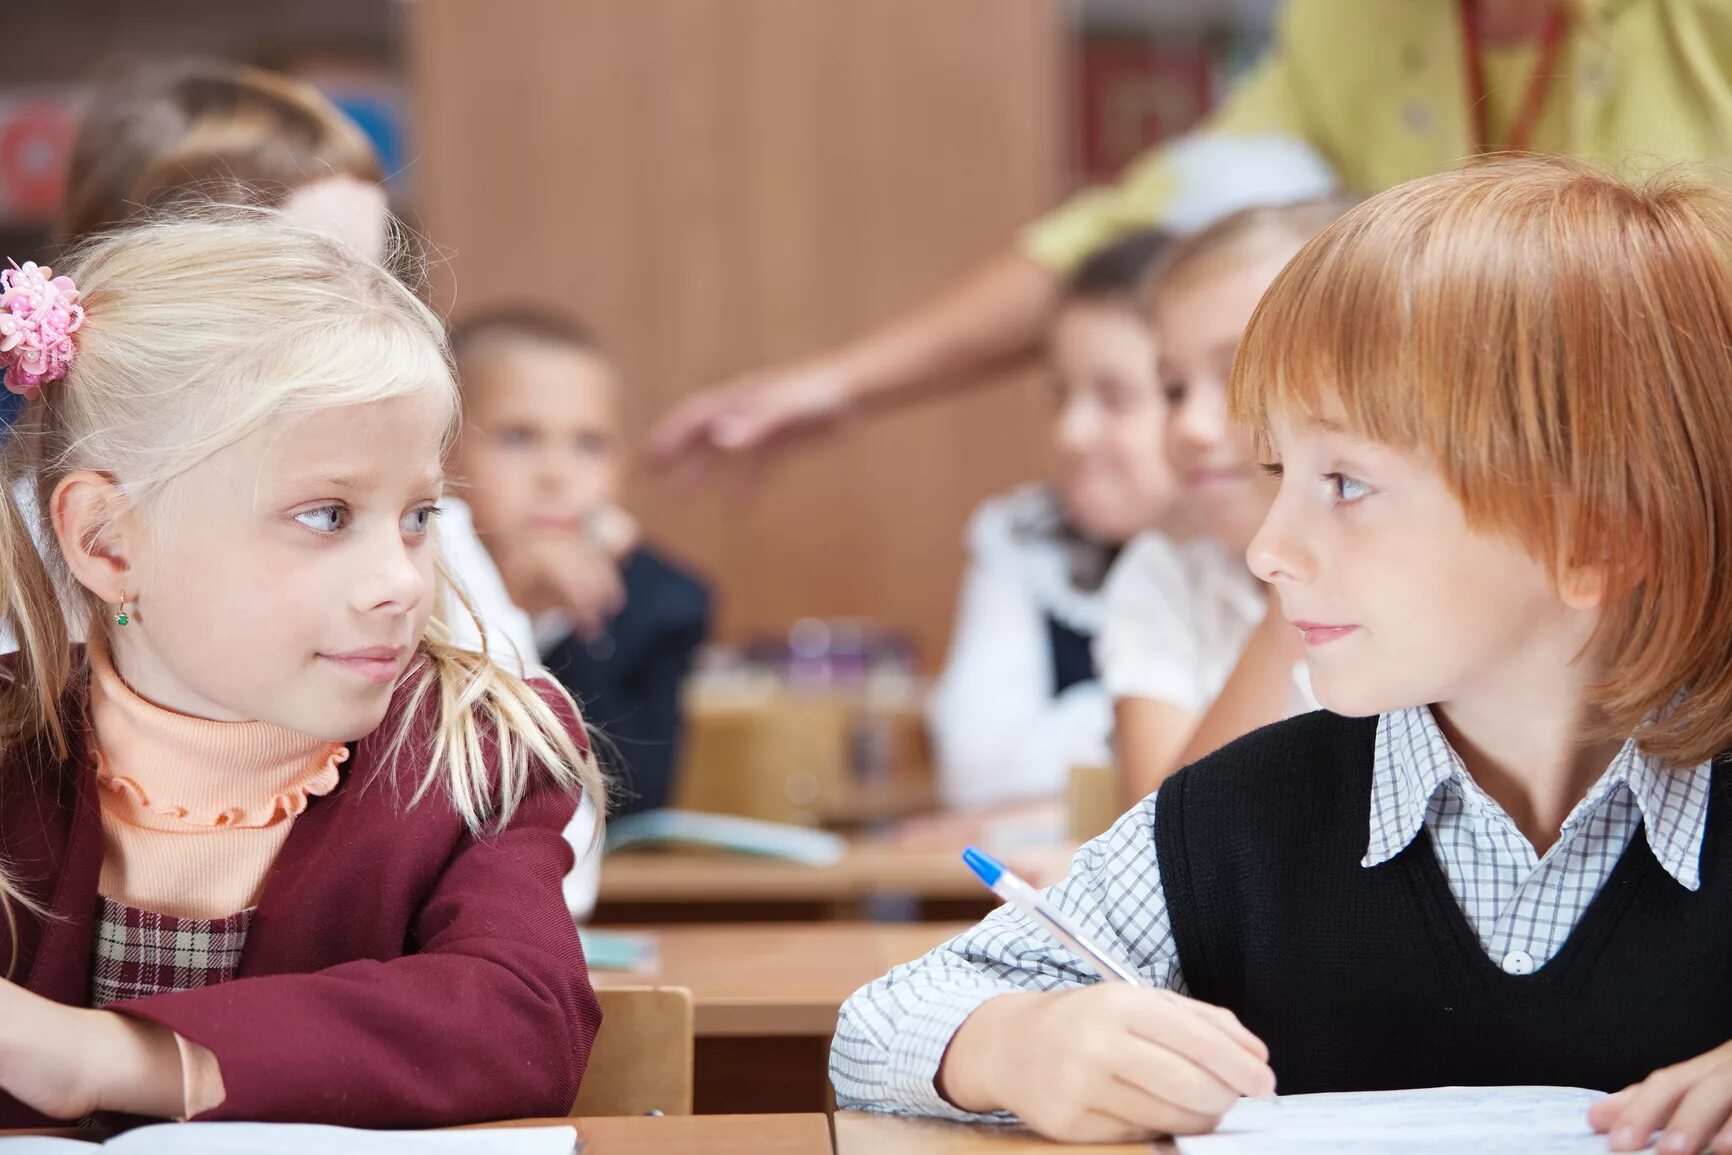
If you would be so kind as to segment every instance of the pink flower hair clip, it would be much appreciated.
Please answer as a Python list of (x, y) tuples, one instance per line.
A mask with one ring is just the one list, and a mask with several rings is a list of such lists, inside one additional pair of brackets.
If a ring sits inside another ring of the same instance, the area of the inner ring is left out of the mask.
[(56, 382), (64, 378), (77, 350), (70, 336), (83, 324), (84, 310), (78, 303), (79, 291), (70, 277), (53, 275), (52, 269), (27, 262), (20, 267), (14, 262), (13, 267), (0, 272), (0, 369), (4, 370), (4, 387), (11, 392), (32, 399), (43, 384)]

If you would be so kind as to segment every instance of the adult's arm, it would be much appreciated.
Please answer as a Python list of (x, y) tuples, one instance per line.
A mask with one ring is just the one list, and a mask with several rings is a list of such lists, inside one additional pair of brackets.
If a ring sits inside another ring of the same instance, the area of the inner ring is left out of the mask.
[[(826, 429), (857, 413), (935, 396), (978, 380), (981, 374), (1027, 356), (1036, 349), (1059, 300), (1065, 277), (1088, 253), (1129, 230), (1160, 224), (1174, 196), (1185, 197), (1190, 174), (1173, 170), (1170, 150), (1158, 147), (1133, 164), (1113, 187), (1083, 191), (1024, 230), (1017, 239), (933, 299), (841, 346), (792, 364), (751, 371), (688, 397), (662, 418), (649, 437), (650, 456), (664, 464), (695, 459), (709, 453), (762, 455)], [(1201, 129), (1201, 133), (1281, 135), (1311, 141), (1308, 107), (1288, 63), (1284, 16), (1272, 50)], [(1199, 197), (1218, 190), (1198, 189)]]

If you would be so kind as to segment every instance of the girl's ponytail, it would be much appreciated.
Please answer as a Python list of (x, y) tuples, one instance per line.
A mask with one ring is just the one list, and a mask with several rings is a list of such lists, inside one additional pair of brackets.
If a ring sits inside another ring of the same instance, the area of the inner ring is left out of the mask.
[[(33, 489), (17, 460), (21, 446), (10, 437), (0, 448), (0, 584), (0, 629), (10, 630), (18, 648), (0, 680), (0, 775), (14, 773), (15, 751), (26, 744), (47, 742), (57, 759), (68, 754), (65, 720), (61, 716), (61, 699), (71, 678), (69, 632), (62, 606), (19, 499), (19, 488)], [(18, 905), (41, 917), (46, 917), (46, 909), (21, 890), (0, 860), (0, 908), (11, 949), (4, 974), (10, 979), (19, 959)]]
[(0, 684), (0, 772), (4, 772), (7, 756), (25, 742), (46, 741), (57, 758), (67, 757), (66, 726), (60, 715), (61, 699), (72, 675), (69, 630), (63, 607), (32, 530), (31, 521), (19, 504), (20, 493), (33, 491), (35, 478), (17, 467), (17, 455), (28, 450), (14, 441), (0, 450), (5, 456), (5, 467), (0, 469), (0, 625), (11, 631), (18, 649)]

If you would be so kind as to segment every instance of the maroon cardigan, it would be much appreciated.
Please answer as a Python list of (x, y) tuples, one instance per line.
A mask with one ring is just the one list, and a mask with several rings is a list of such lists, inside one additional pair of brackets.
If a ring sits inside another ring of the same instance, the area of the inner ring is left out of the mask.
[[(429, 694), (396, 773), (381, 761), (408, 698), (400, 688), (379, 731), (355, 744), (336, 791), (308, 801), (266, 879), (234, 981), (114, 1004), (109, 1009), (160, 1024), (211, 1050), (220, 1063), (227, 1099), (198, 1118), (317, 1122), (362, 1127), (433, 1126), (515, 1117), (564, 1115), (573, 1103), (601, 1017), (560, 884), (574, 857), (561, 832), (574, 813), (576, 798), (550, 790), (531, 791), (504, 829), (476, 839), (438, 790), (406, 806), (422, 776), (438, 694)], [(103, 843), (95, 778), (80, 735), (68, 760), (25, 749), (0, 766), (0, 858), (11, 877), (55, 914), (47, 923), (21, 908), (16, 945), (0, 920), (0, 966), (18, 948), (12, 977), (35, 992), (68, 1005), (89, 1006), (92, 944)], [(42, 1126), (44, 1118), (0, 1091), (0, 1127)], [(535, 684), (581, 743), (583, 727), (562, 698)], [(68, 697), (81, 710), (83, 686)]]

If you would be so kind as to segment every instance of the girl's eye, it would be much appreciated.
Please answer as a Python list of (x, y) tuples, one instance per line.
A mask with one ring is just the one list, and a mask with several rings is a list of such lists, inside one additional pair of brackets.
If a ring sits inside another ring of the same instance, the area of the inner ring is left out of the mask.
[(403, 533), (413, 536), (422, 536), (428, 533), (433, 523), (441, 512), (436, 506), (426, 506), (409, 511), (402, 520)]
[(1341, 473), (1326, 474), (1326, 479), (1330, 484), (1337, 502), (1349, 503), (1356, 501), (1368, 495), (1372, 492), (1370, 487), (1361, 481)]
[(1284, 476), (1284, 470), (1283, 465), (1279, 462), (1265, 462), (1259, 464), (1259, 468), (1267, 476), (1278, 481)]
[(1187, 392), (1187, 388), (1183, 382), (1171, 381), (1162, 383), (1161, 394), (1169, 406), (1176, 406), (1184, 402)]
[(348, 512), (342, 505), (330, 505), (306, 511), (296, 516), (296, 520), (318, 533), (329, 534), (337, 532), (347, 522)]

